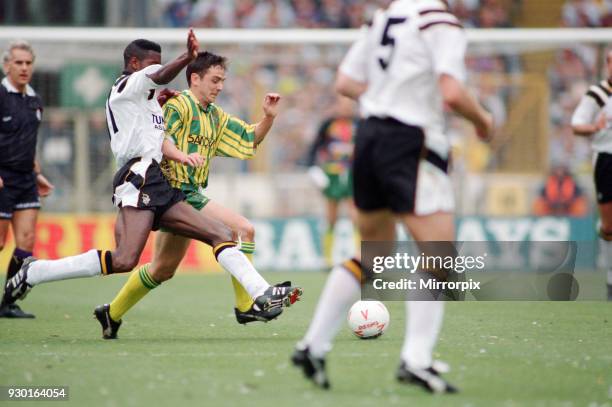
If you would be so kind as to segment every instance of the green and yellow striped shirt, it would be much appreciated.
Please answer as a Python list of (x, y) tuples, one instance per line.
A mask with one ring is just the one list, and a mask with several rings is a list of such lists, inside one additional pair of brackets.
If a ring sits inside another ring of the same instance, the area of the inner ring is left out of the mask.
[(196, 152), (207, 160), (202, 167), (194, 168), (170, 160), (164, 159), (161, 166), (165, 175), (173, 187), (179, 188), (187, 184), (196, 187), (206, 187), (211, 159), (216, 156), (232, 157), (242, 159), (249, 159), (253, 157), (255, 152), (255, 125), (246, 123), (239, 119), (226, 113), (218, 105), (210, 104), (204, 108), (190, 90), (185, 90), (179, 95), (169, 100), (163, 107), (166, 136), (171, 139), (180, 150), (188, 154)]

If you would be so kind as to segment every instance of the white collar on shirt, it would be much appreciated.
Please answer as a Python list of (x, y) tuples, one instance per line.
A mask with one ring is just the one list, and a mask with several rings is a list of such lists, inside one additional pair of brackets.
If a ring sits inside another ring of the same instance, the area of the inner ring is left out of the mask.
[[(6, 76), (1, 82), (2, 86), (4, 86), (9, 92), (16, 93), (20, 93), (10, 82)], [(32, 87), (30, 85), (26, 85), (26, 95), (31, 96), (36, 96), (36, 94)]]

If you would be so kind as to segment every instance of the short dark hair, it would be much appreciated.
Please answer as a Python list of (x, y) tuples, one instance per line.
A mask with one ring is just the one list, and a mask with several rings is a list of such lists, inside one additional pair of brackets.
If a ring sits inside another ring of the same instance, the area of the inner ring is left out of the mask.
[(200, 76), (204, 76), (208, 69), (213, 66), (220, 66), (224, 69), (227, 69), (227, 58), (222, 56), (217, 55), (207, 51), (203, 52), (199, 52), (197, 57), (187, 66), (186, 71), (186, 76), (187, 82), (190, 87), (191, 83), (191, 74), (196, 73)]
[(144, 39), (138, 39), (131, 42), (125, 49), (123, 54), (124, 60), (124, 66), (127, 67), (129, 61), (132, 57), (136, 57), (140, 61), (144, 60), (149, 52), (156, 52), (161, 54), (161, 46), (157, 43)]

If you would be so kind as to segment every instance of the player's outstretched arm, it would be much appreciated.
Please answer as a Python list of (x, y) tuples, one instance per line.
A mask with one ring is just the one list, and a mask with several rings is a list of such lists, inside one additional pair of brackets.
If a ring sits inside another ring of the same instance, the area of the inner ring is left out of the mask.
[(278, 114), (279, 104), (281, 97), (278, 93), (269, 93), (265, 96), (262, 108), (264, 113), (264, 118), (260, 122), (256, 124), (255, 129), (255, 146), (259, 145), (264, 139), (268, 133), (272, 126), (275, 118)]
[(443, 101), (454, 111), (473, 123), (476, 128), (479, 138), (484, 141), (489, 141), (493, 135), (493, 122), (492, 115), (483, 108), (474, 97), (462, 83), (452, 76), (447, 74), (442, 74), (439, 78), (439, 84), (443, 97)]
[(159, 70), (152, 74), (148, 75), (150, 79), (159, 85), (167, 84), (175, 78), (182, 69), (188, 65), (191, 61), (197, 57), (199, 46), (198, 41), (192, 29), (190, 29), (188, 34), (186, 47), (187, 51), (175, 59), (162, 66)]
[(205, 161), (205, 159), (197, 153), (187, 154), (177, 148), (173, 142), (167, 138), (165, 138), (162, 145), (162, 153), (166, 158), (179, 163), (193, 167), (199, 167), (203, 165)]

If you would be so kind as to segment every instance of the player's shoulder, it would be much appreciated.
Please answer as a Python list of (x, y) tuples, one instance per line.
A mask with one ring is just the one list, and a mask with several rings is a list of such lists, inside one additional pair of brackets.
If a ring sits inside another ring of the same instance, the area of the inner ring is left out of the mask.
[(464, 28), (459, 20), (450, 10), (445, 2), (440, 0), (418, 0), (413, 2), (409, 1), (411, 9), (417, 21), (418, 28), (422, 31), (431, 27), (440, 26)]
[(161, 64), (154, 64), (146, 67), (134, 73), (134, 75), (150, 75), (158, 71), (162, 66)]
[(612, 84), (610, 80), (604, 79), (597, 83), (592, 85), (588, 88), (584, 97), (593, 99), (600, 107), (603, 107), (607, 102), (612, 94)]
[(168, 101), (164, 104), (164, 108), (170, 108), (182, 112), (189, 104), (189, 99), (188, 90), (185, 90), (167, 100)]
[(604, 79), (595, 84), (591, 85), (588, 90), (591, 91), (599, 92), (603, 92), (606, 96), (610, 96), (612, 93), (612, 84), (610, 80)]
[(445, 1), (441, 0), (396, 0), (391, 3), (387, 9), (388, 14), (394, 14), (399, 12), (410, 13), (414, 12), (418, 14), (420, 12), (430, 10), (438, 10), (448, 12), (450, 12), (448, 7)]

